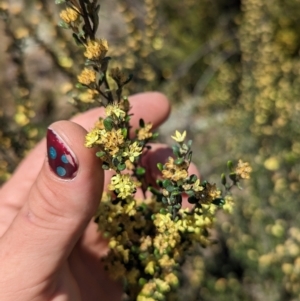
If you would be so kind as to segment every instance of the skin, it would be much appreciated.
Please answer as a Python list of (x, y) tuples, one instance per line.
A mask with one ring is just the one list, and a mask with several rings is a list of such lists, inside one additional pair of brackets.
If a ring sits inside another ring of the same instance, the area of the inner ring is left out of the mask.
[[(102, 108), (91, 110), (75, 117), (70, 121), (58, 121), (49, 126), (65, 141), (75, 154), (79, 163), (79, 167), (76, 177), (70, 180), (60, 179), (50, 170), (46, 156), (46, 143), (45, 138), (32, 150), (19, 166), (9, 181), (2, 186), (0, 193), (0, 300), (13, 301), (79, 301), (120, 300), (122, 295), (121, 285), (109, 279), (102, 267), (100, 259), (107, 253), (107, 245), (100, 233), (96, 231), (96, 224), (91, 221), (102, 195), (103, 189), (109, 181), (111, 173), (102, 171), (100, 161), (95, 155), (95, 150), (84, 148), (84, 138), (88, 130), (92, 128), (95, 121), (104, 114)], [(132, 120), (133, 131), (138, 126), (138, 122), (141, 117), (147, 122), (152, 122), (155, 129), (166, 120), (170, 111), (170, 104), (164, 95), (154, 92), (133, 95), (130, 99), (133, 115)], [(144, 160), (148, 171), (147, 178), (152, 179), (158, 176), (158, 171), (155, 167), (157, 162), (163, 162), (171, 153), (170, 149), (164, 145), (155, 144)], [(192, 164), (190, 172), (197, 174), (196, 168)]]

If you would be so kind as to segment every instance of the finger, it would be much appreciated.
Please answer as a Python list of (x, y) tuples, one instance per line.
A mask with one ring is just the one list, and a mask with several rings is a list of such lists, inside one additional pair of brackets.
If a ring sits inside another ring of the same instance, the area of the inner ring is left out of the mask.
[[(1, 264), (0, 279), (6, 279), (6, 282), (15, 282), (15, 278), (18, 274), (19, 285), (26, 287), (39, 286), (38, 279), (46, 279), (52, 276), (67, 258), (96, 210), (102, 193), (104, 176), (99, 161), (95, 156), (93, 151), (84, 147), (84, 142), (86, 131), (77, 124), (67, 121), (62, 121), (53, 124), (47, 134), (47, 149), (48, 157), (45, 161), (39, 174), (28, 195), (28, 200), (19, 212), (11, 225), (0, 240), (0, 260)], [(15, 266), (19, 268), (15, 272), (10, 269)]]
[[(161, 125), (168, 117), (170, 113), (170, 103), (166, 97), (162, 94), (158, 92), (147, 92), (134, 95), (129, 98), (131, 107), (130, 114), (134, 114), (131, 118), (131, 124), (133, 132), (139, 125), (139, 120), (143, 118), (146, 123), (151, 122), (154, 129)], [(105, 117), (104, 108), (96, 108), (87, 112), (74, 117), (72, 120), (77, 123), (83, 126), (85, 129), (90, 130), (94, 125), (97, 120), (101, 117)]]

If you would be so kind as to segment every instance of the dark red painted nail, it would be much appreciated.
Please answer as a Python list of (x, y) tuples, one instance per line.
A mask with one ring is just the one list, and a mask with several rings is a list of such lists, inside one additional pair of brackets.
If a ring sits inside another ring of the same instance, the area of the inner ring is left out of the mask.
[(74, 154), (71, 150), (64, 142), (52, 129), (48, 129), (47, 134), (47, 147), (48, 159), (50, 167), (55, 174), (61, 178), (71, 179), (75, 177), (78, 169), (78, 164), (76, 158)]

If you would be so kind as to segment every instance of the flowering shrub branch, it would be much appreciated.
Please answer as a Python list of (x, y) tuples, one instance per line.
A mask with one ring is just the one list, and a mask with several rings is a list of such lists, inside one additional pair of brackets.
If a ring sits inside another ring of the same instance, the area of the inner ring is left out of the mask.
[[(110, 57), (106, 56), (108, 49), (107, 40), (95, 38), (99, 22), (98, 14), (100, 7), (97, 0), (61, 0), (56, 2), (66, 7), (60, 12), (61, 21), (60, 26), (71, 30), (76, 43), (83, 48), (83, 57), (85, 57), (85, 66), (77, 78), (78, 82), (77, 86), (79, 93), (75, 98), (76, 103), (96, 102), (105, 108), (105, 117), (100, 117), (93, 128), (86, 136), (85, 147), (97, 149), (96, 154), (101, 160), (103, 169), (115, 171), (107, 188), (111, 193), (104, 193), (94, 220), (99, 224), (99, 229), (109, 241), (110, 252), (104, 260), (106, 267), (114, 279), (124, 279), (124, 286), (129, 300), (166, 300), (170, 292), (179, 285), (178, 271), (185, 254), (197, 243), (206, 246), (210, 244), (209, 230), (213, 225), (217, 209), (223, 208), (230, 211), (233, 203), (230, 193), (231, 188), (240, 185), (240, 180), (249, 178), (251, 167), (240, 160), (236, 167), (228, 161), (229, 175), (222, 174), (221, 179), (225, 194), (214, 184), (201, 180), (195, 175), (189, 175), (188, 171), (192, 158), (192, 141), (186, 141), (186, 132), (181, 133), (176, 131), (172, 138), (177, 142), (173, 147), (173, 156), (168, 158), (167, 162), (156, 165), (161, 173), (156, 186), (150, 186), (145, 177), (147, 170), (141, 163), (141, 158), (150, 147), (149, 143), (157, 138), (157, 134), (152, 132), (152, 124), (141, 119), (135, 137), (130, 137), (130, 103), (127, 97), (122, 94), (123, 87), (131, 81), (132, 75), (126, 76), (118, 67), (108, 71)], [(135, 193), (140, 186), (146, 196), (146, 190), (152, 192), (152, 196), (142, 200), (135, 197)], [(186, 197), (191, 209), (183, 208), (183, 201)], [(111, 89), (111, 81), (116, 88)]]

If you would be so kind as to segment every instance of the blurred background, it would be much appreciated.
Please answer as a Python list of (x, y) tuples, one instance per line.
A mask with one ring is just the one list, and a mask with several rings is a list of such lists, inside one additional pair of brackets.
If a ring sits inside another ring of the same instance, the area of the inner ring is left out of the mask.
[[(160, 130), (162, 140), (170, 143), (169, 137), (175, 129), (188, 131), (189, 138), (193, 139), (194, 159), (201, 173), (202, 180), (206, 179), (220, 186), (220, 175), (226, 168), (227, 159), (235, 161), (241, 158), (253, 166), (252, 179), (243, 184), (243, 191), (235, 191), (236, 206), (232, 215), (220, 214), (212, 234), (217, 243), (206, 249), (198, 249), (186, 259), (181, 291), (177, 294), (179, 300), (211, 301), (248, 300), (263, 301), (300, 300), (300, 71), (300, 0), (295, 0), (116, 0), (101, 2), (99, 37), (109, 40), (113, 66), (121, 66), (125, 71), (134, 75), (134, 79), (128, 86), (127, 94), (155, 90), (165, 93), (172, 103), (173, 111), (169, 120)], [(81, 51), (75, 44), (69, 32), (58, 27), (58, 8), (53, 1), (31, 0), (0, 1), (0, 30), (1, 34), (0, 53), (0, 176), (1, 184), (6, 181), (19, 162), (44, 134), (47, 125), (56, 120), (69, 118), (78, 111), (72, 104), (72, 87), (80, 69)]]

